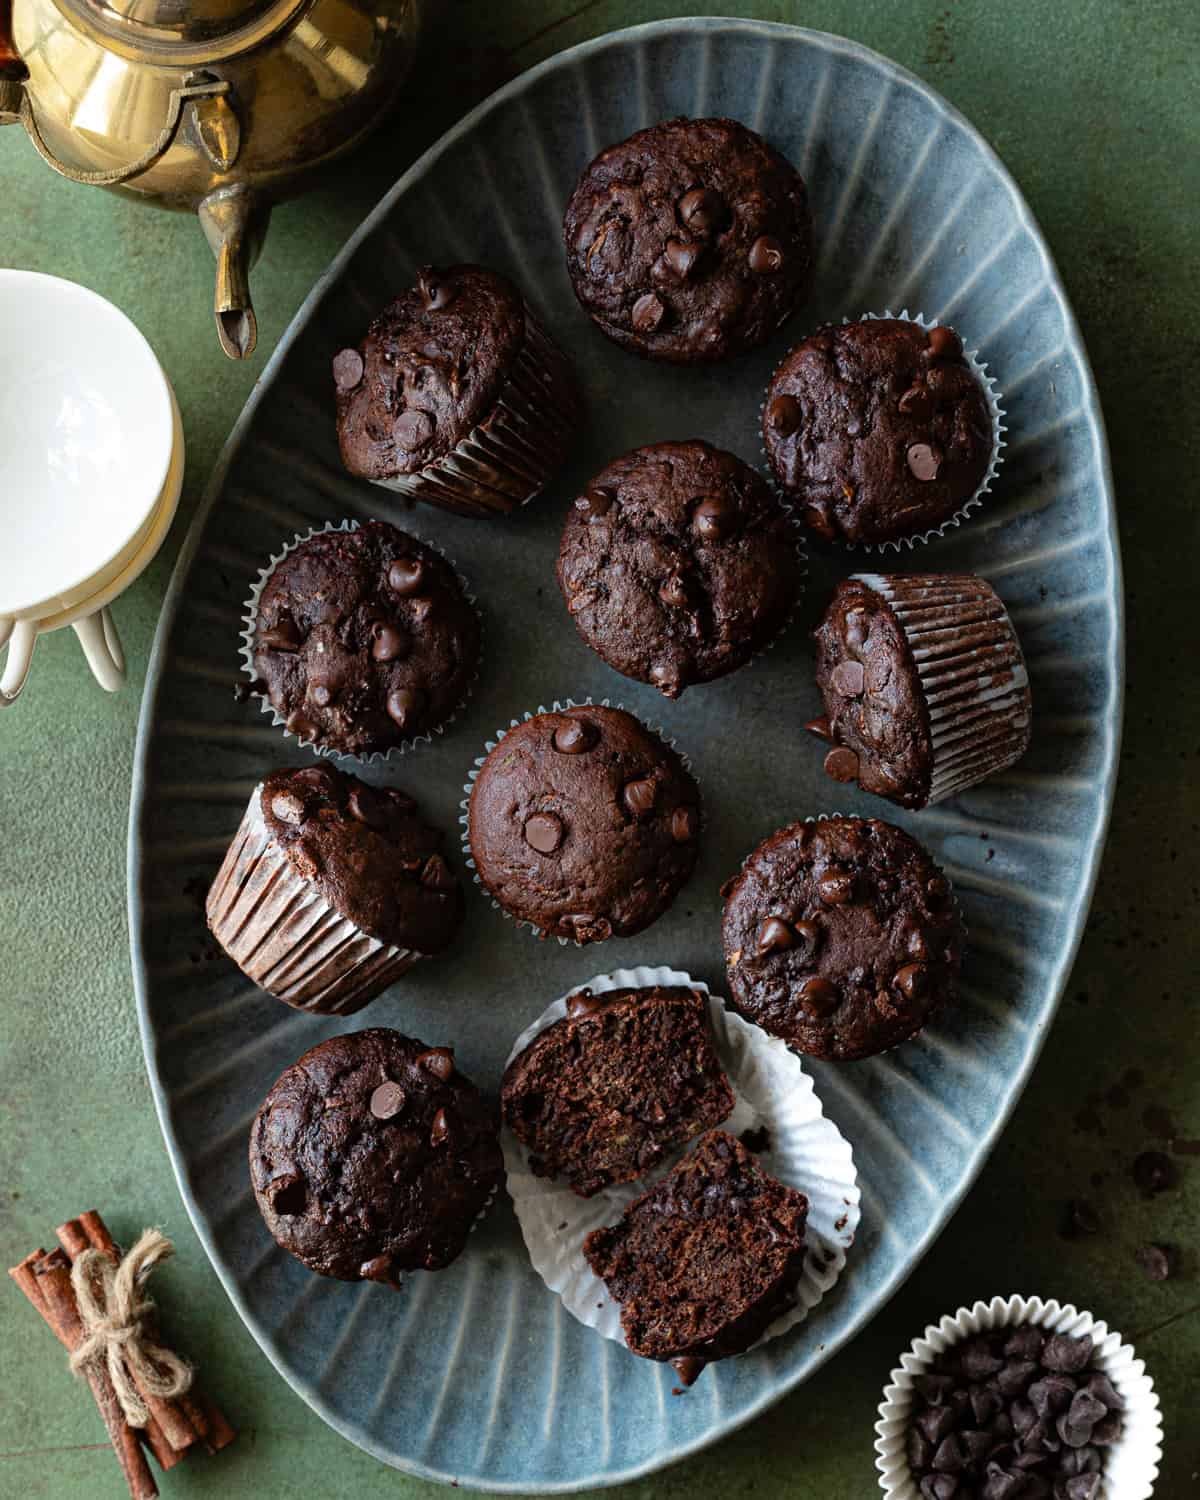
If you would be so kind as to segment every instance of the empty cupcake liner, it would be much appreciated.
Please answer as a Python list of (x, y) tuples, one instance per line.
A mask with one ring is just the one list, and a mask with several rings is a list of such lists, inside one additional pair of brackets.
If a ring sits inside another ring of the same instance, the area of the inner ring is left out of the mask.
[(943, 800), (1012, 765), (1025, 753), (1031, 737), (1031, 700), (1028, 675), (1020, 643), (1003, 603), (986, 580), (969, 575), (885, 575), (864, 573), (853, 575), (886, 600), (903, 631), (918, 674), (929, 721), (934, 763), (927, 805)]
[[(403, 755), (417, 746), (431, 743), (435, 734), (439, 736), (453, 723), (469, 700), (478, 681), (482, 654), (482, 646), (475, 672), (454, 712), (440, 724), (422, 734), (402, 740), (385, 751), (373, 751), (366, 755), (348, 753), (296, 736), (276, 710), (266, 694), (253, 687), (250, 695), (258, 699), (261, 712), (269, 715), (274, 726), (282, 729), (286, 737), (295, 738), (299, 746), (334, 760), (373, 764)], [(239, 648), (243, 671), (255, 686), (259, 680), (254, 668), (254, 640), (259, 602), (263, 591), (274, 570), (285, 557), (314, 536), (331, 531), (351, 532), (360, 529), (361, 522), (349, 519), (312, 527), (304, 534), (297, 533), (291, 541), (262, 568), (243, 607), (242, 644)], [(420, 537), (414, 537), (424, 546), (437, 553), (452, 569), (467, 601), (478, 616), (478, 605), (474, 594), (453, 560), (435, 543)]]
[(373, 482), (393, 492), (468, 516), (485, 517), (508, 514), (537, 496), (561, 465), (582, 417), (582, 400), (576, 378), (564, 354), (550, 338), (526, 304), (526, 340), (490, 414), (448, 453), (415, 472)]
[[(964, 356), (984, 389), (992, 422), (992, 452), (985, 475), (976, 490), (946, 521), (922, 533), (878, 543), (852, 543), (840, 541), (836, 544), (847, 551), (871, 554), (911, 550), (959, 526), (984, 500), (1002, 463), (1007, 427), (1004, 419), (1006, 415), (995, 380), (976, 349), (968, 349), (964, 341)], [(939, 326), (938, 321), (905, 309), (900, 312), (864, 313), (856, 320), (845, 316), (841, 323), (885, 319), (912, 322), (927, 330)], [(768, 388), (759, 407), (760, 448), (766, 468), (781, 495), (786, 493), (776, 479), (761, 436), (762, 418), (770, 385), (768, 381)]]
[[(489, 899), (493, 908), (499, 911), (518, 928), (526, 928), (540, 939), (551, 936), (531, 922), (513, 915), (485, 889), (471, 850), (469, 835), (469, 811), (471, 798), (478, 775), (489, 755), (510, 730), (542, 714), (563, 712), (575, 708), (589, 706), (618, 709), (632, 714), (623, 704), (604, 698), (597, 703), (589, 696), (581, 701), (570, 698), (554, 701), (550, 707), (540, 706), (534, 711), (525, 711), (520, 719), (512, 719), (508, 727), (497, 730), (494, 739), (486, 741), (483, 755), (476, 757), (464, 788), (464, 797), (460, 804), (461, 843), (464, 862), (472, 873), (473, 881)], [(665, 732), (661, 726), (648, 724), (637, 715), (633, 715), (645, 729), (656, 736), (679, 756), (686, 770), (692, 772), (691, 760)], [(552, 934), (560, 946), (566, 946), (573, 940)], [(699, 805), (701, 835), (704, 827), (703, 805)], [(579, 947), (591, 945), (576, 943)]]
[(876, 1450), (881, 1489), (892, 1500), (921, 1500), (906, 1454), (906, 1435), (914, 1404), (916, 1378), (930, 1371), (937, 1356), (956, 1343), (985, 1332), (1029, 1324), (1050, 1332), (1076, 1336), (1090, 1334), (1094, 1340), (1093, 1367), (1105, 1373), (1125, 1403), (1122, 1437), (1106, 1451), (1099, 1500), (1147, 1500), (1153, 1493), (1162, 1451), (1162, 1424), (1159, 1400), (1143, 1363), (1117, 1333), (1087, 1311), (1053, 1300), (1015, 1295), (972, 1304), (926, 1327), (923, 1336), (916, 1338), (891, 1375), (878, 1411)]
[(314, 885), (303, 879), (271, 836), (263, 815), (260, 783), (253, 794), (206, 899), (207, 922), (222, 948), (251, 980), (281, 1001), (311, 1014), (348, 1015), (358, 1011), (414, 965), (422, 955), (371, 936), (331, 907)]
[[(687, 974), (667, 967), (636, 967), (591, 978), (554, 1002), (515, 1042), (505, 1067), (541, 1032), (566, 1014), (566, 1000), (584, 986), (596, 994), (630, 987), (679, 986), (702, 992), (708, 999), (714, 1044), (735, 1095), (735, 1110), (719, 1127), (734, 1135), (765, 1128), (769, 1141), (759, 1156), (765, 1171), (809, 1198), (805, 1261), (794, 1304), (771, 1323), (754, 1349), (801, 1323), (838, 1280), (860, 1220), (860, 1194), (851, 1146), (828, 1118), (800, 1059), (784, 1044), (727, 1010), (722, 1000)], [(691, 1143), (670, 1155), (642, 1180), (605, 1189), (588, 1199), (576, 1195), (564, 1181), (536, 1177), (528, 1168), (525, 1149), (506, 1126), (501, 1133), (507, 1186), (534, 1269), (574, 1317), (606, 1337), (624, 1345), (619, 1305), (582, 1256), (585, 1234), (619, 1218), (626, 1206), (663, 1176), (687, 1153)]]

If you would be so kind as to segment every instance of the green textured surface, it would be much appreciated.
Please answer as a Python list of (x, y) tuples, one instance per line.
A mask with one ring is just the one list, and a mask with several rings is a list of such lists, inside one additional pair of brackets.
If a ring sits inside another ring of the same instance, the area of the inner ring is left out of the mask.
[[(1197, 1033), (1200, 680), (1191, 574), (1195, 567), (1200, 303), (1194, 258), (1200, 215), (1200, 11), (1192, 0), (1101, 0), (1046, 7), (1038, 0), (848, 0), (750, 5), (728, 2), (725, 10), (845, 33), (913, 68), (969, 115), (1014, 171), (1055, 252), (1094, 362), (1112, 443), (1129, 603), (1129, 695), (1118, 802), (1095, 905), (1067, 997), (1031, 1084), (983, 1175), (933, 1252), (869, 1329), (801, 1389), (727, 1443), (628, 1491), (835, 1500), (875, 1494), (871, 1424), (888, 1369), (924, 1323), (977, 1296), (1032, 1291), (1086, 1306), (1136, 1343), (1163, 1396), (1167, 1437), (1160, 1498), (1200, 1495), (1200, 1298), (1196, 1228), (1200, 1157), (1177, 1151), (1178, 1186), (1147, 1203), (1128, 1175), (1134, 1155), (1175, 1131), (1184, 1146), (1200, 1137)], [(254, 283), (261, 347), (247, 368), (220, 355), (208, 315), (212, 259), (196, 224), (54, 178), (16, 128), (0, 133), (0, 263), (52, 272), (91, 286), (133, 315), (156, 348), (178, 392), (190, 454), (182, 511), (163, 555), (114, 610), (132, 666), (128, 688), (111, 698), (95, 688), (69, 631), (41, 643), (27, 695), (0, 722), (0, 1255), (7, 1266), (47, 1239), (62, 1218), (98, 1205), (120, 1237), (158, 1221), (177, 1239), (179, 1259), (158, 1281), (169, 1329), (203, 1368), (203, 1381), (243, 1430), (234, 1449), (178, 1467), (161, 1484), (165, 1495), (433, 1496), (434, 1488), (383, 1468), (326, 1429), (272, 1371), (227, 1303), (185, 1218), (154, 1117), (137, 1031), (128, 960), (124, 889), (125, 835), (136, 713), (156, 617), (175, 551), (227, 431), (294, 309), (349, 232), (419, 150), (493, 87), (552, 52), (621, 25), (678, 14), (676, 5), (635, 0), (456, 0), (436, 6), (412, 99), (367, 148), (305, 198), (279, 209)], [(119, 1497), (125, 1490), (89, 1399), (72, 1385), (57, 1347), (14, 1289), (0, 1289), (0, 1497)], [(1147, 1239), (1181, 1246), (1181, 1273), (1163, 1286), (1145, 1281), (1132, 1257)], [(1102, 1217), (1098, 1236), (1069, 1241), (1059, 1233), (1065, 1203), (1085, 1195)], [(20, 350), (5, 349), (5, 379), (20, 379)]]

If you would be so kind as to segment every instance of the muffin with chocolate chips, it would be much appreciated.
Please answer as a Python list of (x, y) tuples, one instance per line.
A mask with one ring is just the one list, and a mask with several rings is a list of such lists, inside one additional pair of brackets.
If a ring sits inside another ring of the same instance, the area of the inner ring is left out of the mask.
[(259, 592), (250, 627), (248, 653), (257, 690), (291, 733), (320, 752), (360, 756), (387, 752), (444, 727), (464, 701), (476, 675), (480, 652), (480, 627), (477, 613), (453, 567), (436, 550), (386, 522), (370, 521), (354, 528), (324, 530), (294, 545), (271, 570)]
[(904, 831), (878, 820), (836, 816), (792, 824), (770, 836), (747, 859), (740, 873), (725, 886), (723, 942), (733, 1004), (749, 1019), (802, 1052), (821, 1058), (850, 1061), (874, 1055), (914, 1036), (954, 994), (965, 934), (948, 881), (926, 851)]
[(562, 462), (582, 414), (579, 390), (569, 363), (543, 329), (516, 287), (501, 274), (472, 264), (439, 269), (425, 267), (416, 287), (402, 293), (373, 321), (359, 347), (343, 349), (333, 359), (339, 447), (348, 472), (419, 500), (470, 516), (504, 515), (537, 495)]
[(734, 455), (695, 440), (659, 443), (627, 453), (596, 475), (569, 513), (562, 535), (557, 573), (560, 590), (582, 638), (611, 666), (625, 676), (657, 686), (668, 698), (677, 698), (689, 684), (706, 682), (733, 671), (770, 644), (787, 623), (800, 589), (801, 564), (791, 524), (763, 478)]
[(827, 774), (914, 810), (956, 794), (1015, 763), (1028, 747), (1031, 730), (1030, 688), (1020, 643), (1003, 604), (986, 580), (970, 575), (935, 574), (895, 575), (861, 574), (840, 583), (817, 630), (817, 678), (826, 713), (807, 727), (832, 745), (824, 760)]
[(414, 800), (396, 788), (371, 786), (326, 764), (302, 769), (275, 771), (256, 789), (206, 900), (208, 924), (220, 945), (250, 979), (284, 1002), (312, 1013), (353, 1014), (406, 972), (420, 957), (445, 951), (455, 939), (463, 918), (463, 891), (443, 852), (444, 835), (424, 822)]
[(995, 450), (992, 414), (985, 386), (964, 355), (962, 342), (953, 329), (891, 318), (872, 318), (839, 326), (825, 325), (793, 348), (774, 373), (764, 405), (762, 431), (767, 455), (779, 484), (796, 502), (806, 526), (821, 539), (861, 545), (916, 540), (955, 517), (981, 488)]
[(317, 1274), (347, 1281), (375, 1281), (398, 1289), (404, 1271), (444, 1269), (462, 1252), (469, 1232), (503, 1178), (502, 1158), (492, 1113), (472, 1083), (456, 1070), (452, 1048), (435, 1048), (391, 1030), (373, 1029), (331, 1038), (308, 1051), (277, 1080), (258, 1111), (250, 1133), (249, 1162), (252, 1185), (263, 1220), (277, 1244)]
[(603, 333), (623, 347), (648, 357), (681, 364), (720, 361), (763, 344), (807, 297), (813, 270), (812, 226), (805, 183), (788, 161), (759, 136), (734, 120), (677, 118), (645, 129), (601, 152), (584, 172), (567, 206), (563, 229), (568, 269), (577, 299)]
[(545, 935), (585, 944), (638, 933), (664, 913), (694, 870), (700, 827), (700, 793), (681, 755), (632, 715), (621, 709), (590, 705), (537, 714), (503, 734), (475, 776), (469, 804), (468, 839), (480, 883), (508, 914)]

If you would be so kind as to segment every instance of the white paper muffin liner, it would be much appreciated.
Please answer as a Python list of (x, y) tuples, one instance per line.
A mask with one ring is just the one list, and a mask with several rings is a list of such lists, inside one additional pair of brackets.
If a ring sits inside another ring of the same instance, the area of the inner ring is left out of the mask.
[(466, 516), (485, 517), (508, 514), (537, 496), (561, 466), (582, 417), (582, 400), (576, 378), (567, 360), (526, 303), (526, 338), (516, 361), (487, 417), (451, 450), (414, 473), (372, 481), (383, 488)]
[[(583, 987), (597, 994), (630, 987), (679, 986), (701, 991), (708, 999), (714, 1044), (736, 1098), (735, 1111), (718, 1127), (734, 1135), (765, 1126), (770, 1141), (759, 1157), (765, 1171), (808, 1197), (805, 1261), (794, 1305), (779, 1316), (754, 1345), (754, 1349), (798, 1325), (834, 1285), (843, 1268), (860, 1219), (860, 1192), (850, 1144), (827, 1117), (801, 1062), (783, 1043), (726, 1010), (722, 1000), (685, 973), (665, 967), (637, 967), (591, 978), (558, 999), (516, 1039), (505, 1067), (541, 1032), (565, 1015), (567, 998)], [(507, 1186), (534, 1269), (574, 1317), (606, 1337), (624, 1345), (619, 1306), (585, 1260), (581, 1248), (587, 1232), (616, 1221), (628, 1204), (667, 1174), (693, 1143), (669, 1155), (641, 1180), (601, 1190), (591, 1198), (580, 1198), (564, 1181), (535, 1176), (528, 1168), (525, 1149), (506, 1126), (501, 1133)]]
[[(464, 789), (464, 797), (460, 804), (461, 845), (464, 862), (472, 874), (473, 881), (488, 898), (493, 908), (499, 911), (518, 928), (526, 928), (540, 940), (553, 936), (560, 946), (567, 946), (573, 940), (557, 934), (549, 934), (532, 922), (515, 916), (488, 892), (481, 879), (471, 850), (469, 834), (469, 808), (476, 780), (487, 758), (509, 731), (534, 718), (549, 713), (561, 713), (574, 708), (593, 706), (616, 709), (629, 713), (650, 733), (654, 735), (678, 755), (686, 771), (693, 775), (690, 758), (660, 726), (648, 724), (621, 703), (605, 698), (595, 703), (590, 696), (582, 700), (571, 699), (554, 700), (549, 708), (543, 705), (532, 711), (525, 711), (520, 719), (512, 719), (508, 727), (496, 730), (495, 738), (485, 742), (484, 753), (476, 758)], [(699, 817), (698, 837), (702, 836), (704, 828), (704, 811), (702, 802), (696, 806)], [(577, 947), (595, 946), (576, 942)]]
[(917, 672), (930, 726), (933, 760), (928, 806), (954, 795), (1017, 762), (1027, 750), (1031, 734), (1031, 701), (1028, 675), (1020, 643), (1004, 605), (986, 580), (970, 575), (933, 574), (891, 575), (853, 574), (886, 601), (903, 632)]
[[(482, 644), (475, 672), (467, 685), (459, 704), (447, 718), (425, 733), (404, 739), (384, 751), (373, 751), (366, 755), (344, 752), (295, 735), (271, 703), (268, 695), (253, 688), (250, 695), (258, 700), (261, 711), (270, 716), (273, 725), (282, 729), (286, 737), (295, 739), (300, 746), (333, 760), (372, 764), (400, 756), (417, 746), (431, 743), (435, 734), (440, 736), (457, 718), (475, 690), (482, 658)], [(243, 671), (253, 685), (259, 680), (254, 668), (254, 640), (259, 602), (264, 588), (278, 564), (299, 546), (317, 535), (332, 531), (352, 532), (360, 529), (361, 522), (349, 519), (313, 527), (303, 534), (297, 533), (291, 541), (262, 568), (243, 607), (242, 644), (239, 648)], [(475, 596), (454, 562), (437, 544), (420, 537), (413, 537), (423, 546), (437, 553), (452, 569), (468, 603), (478, 618), (479, 612)]]
[(281, 847), (272, 839), (262, 812), (262, 783), (254, 790), (241, 823), (206, 898), (206, 914), (214, 937), (247, 977), (269, 993), (297, 1009), (320, 1015), (355, 1013), (413, 966), (423, 955), (370, 936), (326, 901), (317, 888), (297, 874)]
[(906, 1435), (915, 1400), (914, 1378), (930, 1371), (936, 1357), (952, 1345), (984, 1332), (1029, 1324), (1053, 1332), (1079, 1337), (1089, 1333), (1095, 1341), (1092, 1366), (1106, 1374), (1125, 1403), (1122, 1437), (1106, 1450), (1099, 1500), (1147, 1500), (1152, 1495), (1162, 1451), (1162, 1425), (1159, 1401), (1143, 1363), (1117, 1333), (1087, 1312), (1055, 1300), (1015, 1295), (972, 1304), (926, 1327), (923, 1336), (916, 1338), (891, 1375), (878, 1410), (876, 1451), (881, 1490), (893, 1500), (920, 1500), (919, 1488), (912, 1475), (906, 1453)]
[[(984, 500), (1002, 463), (1007, 427), (1004, 419), (1006, 415), (995, 380), (976, 349), (967, 348), (964, 340), (964, 356), (985, 392), (992, 424), (992, 453), (983, 479), (971, 496), (944, 522), (922, 533), (877, 543), (851, 543), (840, 539), (834, 544), (846, 551), (871, 554), (911, 550), (959, 526)], [(842, 324), (883, 319), (912, 322), (927, 330), (940, 325), (920, 312), (911, 313), (905, 309), (900, 312), (865, 313), (856, 319), (843, 317)], [(775, 370), (759, 407), (760, 448), (768, 475), (781, 495), (787, 494), (775, 475), (765, 444), (761, 437), (763, 416)]]

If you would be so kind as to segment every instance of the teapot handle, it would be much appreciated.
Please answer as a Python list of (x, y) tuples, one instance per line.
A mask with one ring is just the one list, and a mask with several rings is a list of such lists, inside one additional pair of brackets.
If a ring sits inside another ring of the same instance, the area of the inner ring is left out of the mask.
[(225, 80), (208, 79), (201, 82), (189, 82), (171, 91), (166, 121), (154, 143), (135, 161), (122, 167), (109, 170), (82, 170), (62, 162), (53, 152), (40, 132), (28, 93), (24, 93), (20, 107), (20, 118), (36, 150), (53, 170), (72, 181), (82, 184), (109, 187), (125, 182), (145, 172), (168, 150), (177, 134), (185, 106), (191, 101), (227, 95), (231, 85)]

